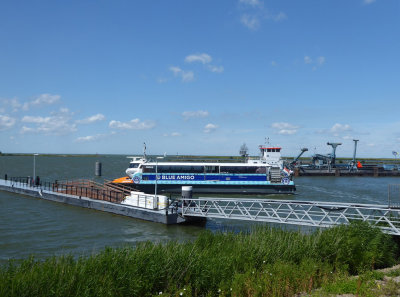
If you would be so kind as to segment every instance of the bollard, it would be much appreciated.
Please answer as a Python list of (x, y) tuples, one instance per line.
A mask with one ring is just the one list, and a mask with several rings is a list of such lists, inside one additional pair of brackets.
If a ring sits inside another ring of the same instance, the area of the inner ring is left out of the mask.
[(95, 175), (97, 176), (101, 176), (102, 174), (102, 163), (98, 161), (95, 164)]
[(189, 199), (189, 202), (185, 202), (183, 203), (186, 207), (186, 205), (190, 205), (190, 200), (192, 197), (192, 186), (182, 186), (182, 199), (187, 200), (185, 199)]

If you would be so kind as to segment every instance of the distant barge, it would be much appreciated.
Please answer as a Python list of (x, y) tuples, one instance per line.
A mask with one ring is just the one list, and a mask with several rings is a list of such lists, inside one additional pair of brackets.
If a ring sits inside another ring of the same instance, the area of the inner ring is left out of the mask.
[(381, 167), (374, 167), (372, 168), (364, 169), (362, 170), (350, 171), (347, 169), (334, 168), (330, 169), (307, 169), (305, 170), (301, 168), (295, 168), (294, 172), (294, 176), (298, 177), (299, 176), (333, 176), (337, 177), (344, 176), (357, 176), (364, 177), (362, 176), (381, 177), (400, 177), (400, 170), (385, 170)]

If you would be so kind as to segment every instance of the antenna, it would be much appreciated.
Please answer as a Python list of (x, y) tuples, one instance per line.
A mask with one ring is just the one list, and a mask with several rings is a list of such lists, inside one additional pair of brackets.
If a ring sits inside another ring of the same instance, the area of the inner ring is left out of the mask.
[(145, 160), (146, 158), (146, 144), (144, 141), (143, 146), (143, 156)]
[(265, 137), (265, 145), (269, 145), (269, 137)]

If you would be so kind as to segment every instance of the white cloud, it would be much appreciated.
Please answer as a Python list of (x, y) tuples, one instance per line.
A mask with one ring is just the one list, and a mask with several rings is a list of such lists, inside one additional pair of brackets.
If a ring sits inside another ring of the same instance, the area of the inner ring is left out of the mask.
[(71, 123), (71, 119), (72, 113), (71, 114), (67, 108), (63, 108), (58, 112), (54, 112), (49, 116), (45, 117), (37, 116), (24, 116), (21, 121), (24, 123), (33, 124), (33, 126), (23, 126), (20, 132), (23, 133), (42, 133), (48, 135), (62, 135), (77, 131), (76, 124)]
[(53, 104), (57, 102), (58, 102), (61, 97), (60, 95), (42, 94), (36, 98), (36, 99), (31, 102), (32, 105), (49, 104)]
[(38, 96), (33, 100), (29, 102), (24, 103), (22, 109), (26, 111), (27, 110), (32, 106), (45, 105), (50, 105), (59, 102), (59, 101), (61, 97), (60, 95), (54, 95), (45, 93)]
[(340, 137), (345, 140), (353, 139), (353, 136), (348, 134), (350, 133), (348, 132), (353, 132), (353, 131), (352, 127), (348, 124), (344, 124), (336, 123), (329, 129), (325, 129), (317, 130), (316, 133), (321, 134), (323, 134), (332, 135), (336, 137)]
[(224, 67), (222, 66), (218, 66), (208, 65), (208, 69), (212, 72), (217, 73), (222, 73), (224, 71)]
[(215, 131), (218, 127), (219, 126), (211, 123), (207, 124), (204, 128), (204, 133), (210, 133)]
[(276, 14), (269, 11), (269, 9), (264, 8), (264, 2), (259, 0), (239, 0), (239, 4), (244, 4), (238, 8), (241, 10), (246, 12), (241, 15), (240, 21), (243, 25), (252, 30), (257, 30), (261, 26), (261, 22), (264, 20), (279, 22), (288, 19), (287, 15), (283, 12), (280, 12)]
[(207, 64), (211, 62), (212, 61), (212, 57), (209, 55), (205, 53), (201, 53), (203, 54), (195, 54), (189, 55), (185, 58), (185, 62), (189, 63), (196, 62), (200, 62), (203, 64)]
[(338, 123), (334, 124), (330, 130), (331, 133), (340, 133), (352, 131), (352, 129), (350, 125), (346, 124), (341, 124)]
[(171, 71), (175, 74), (173, 75), (177, 75), (183, 71), (180, 67), (175, 66), (171, 66), (170, 68), (170, 72)]
[(196, 111), (184, 111), (182, 114), (182, 115), (184, 118), (184, 120), (186, 120), (194, 118), (204, 118), (209, 116), (209, 112), (207, 111), (200, 110)]
[(317, 58), (317, 64), (319, 65), (323, 65), (325, 62), (325, 57), (323, 56), (321, 56)]
[(318, 67), (320, 67), (325, 64), (326, 60), (327, 59), (323, 56), (320, 56), (314, 59), (313, 59), (309, 56), (305, 56), (304, 59), (304, 63), (307, 64), (313, 65), (312, 68), (312, 70), (316, 71)]
[(308, 56), (305, 56), (304, 59), (305, 64), (311, 64), (312, 63), (312, 59)]
[(240, 3), (254, 7), (261, 7), (263, 6), (263, 2), (262, 2), (258, 0), (239, 0), (239, 4)]
[(5, 130), (11, 128), (15, 125), (16, 121), (17, 120), (13, 118), (6, 115), (0, 115), (0, 131), (3, 130)]
[(296, 133), (297, 133), (299, 127), (285, 122), (276, 122), (271, 125), (272, 128), (276, 130), (274, 131), (278, 134), (287, 135), (292, 135)]
[(50, 122), (52, 118), (50, 117), (32, 116), (25, 116), (22, 118), (22, 122), (28, 123), (32, 123), (39, 124), (48, 123)]
[(81, 120), (77, 120), (76, 123), (81, 124), (87, 124), (105, 120), (105, 116), (104, 115), (99, 113), (99, 114), (94, 115), (87, 118)]
[(112, 128), (124, 130), (146, 130), (151, 129), (155, 127), (155, 123), (151, 121), (140, 121), (140, 119), (136, 118), (126, 122), (117, 121), (113, 120), (109, 122), (109, 127)]
[(161, 84), (161, 83), (165, 83), (169, 80), (165, 78), (159, 78), (158, 77), (157, 82)]
[(12, 107), (13, 111), (14, 112), (18, 111), (21, 106), (22, 108), (22, 104), (19, 103), (17, 98), (13, 98), (12, 100), (11, 98), (9, 102), (11, 107)]
[(29, 108), (33, 106), (45, 105), (50, 105), (55, 103), (59, 101), (61, 97), (60, 95), (53, 95), (45, 93), (40, 95), (36, 97), (32, 100), (21, 104), (17, 98), (7, 99), (5, 99), (1, 100), (3, 105), (11, 107), (12, 111), (15, 112), (19, 111), (21, 109), (25, 111), (29, 110)]
[(166, 137), (178, 137), (182, 136), (182, 134), (178, 132), (173, 132), (169, 134), (168, 133), (164, 133), (163, 136)]
[[(13, 112), (17, 112), (22, 106), (22, 105), (17, 98), (13, 98), (11, 99), (1, 99), (1, 103), (6, 107), (10, 107), (12, 111)], [(5, 110), (6, 109), (2, 108), (2, 112), (5, 112)]]
[(260, 24), (259, 18), (255, 15), (243, 14), (240, 20), (243, 25), (252, 30), (256, 30), (259, 28)]
[(172, 71), (175, 76), (180, 76), (183, 82), (187, 82), (195, 80), (194, 79), (194, 73), (191, 71), (185, 71), (181, 69), (182, 68), (176, 66), (172, 66), (171, 68), (170, 66), (170, 71)]
[(189, 82), (194, 80), (194, 73), (191, 71), (186, 71), (188, 72), (183, 71), (182, 74), (182, 81), (185, 82)]
[[(209, 64), (212, 60), (212, 57), (209, 55), (205, 53), (201, 53), (203, 54), (194, 54), (190, 55), (185, 58), (185, 62), (190, 63), (195, 62), (199, 62), (205, 65), (205, 64)], [(217, 73), (221, 73), (224, 71), (224, 67), (223, 66), (207, 65), (207, 69), (212, 72)]]
[(287, 19), (287, 15), (285, 13), (281, 12), (276, 15), (272, 16), (272, 19), (277, 22), (282, 21)]
[(99, 139), (103, 138), (107, 135), (103, 134), (97, 134), (95, 135), (85, 136), (76, 138), (75, 141), (76, 142), (88, 142), (95, 141)]

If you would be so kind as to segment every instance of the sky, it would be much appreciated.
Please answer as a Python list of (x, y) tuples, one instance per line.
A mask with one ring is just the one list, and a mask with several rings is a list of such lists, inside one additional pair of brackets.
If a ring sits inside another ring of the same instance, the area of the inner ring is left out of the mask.
[(246, 143), (251, 155), (258, 155), (258, 146), (268, 141), (272, 145), (282, 147), (283, 156), (296, 156), (304, 146), (310, 150), (304, 156), (331, 152), (326, 142), (340, 142), (337, 157), (352, 157), (354, 139), (359, 139), (357, 155), (361, 157), (393, 157), (393, 151), (400, 151), (400, 1), (396, 0), (270, 0), (135, 1), (131, 0), (12, 1), (4, 0), (0, 3), (0, 151), (4, 153), (59, 153), (140, 154), (145, 142), (148, 154), (238, 155), (241, 144)]

